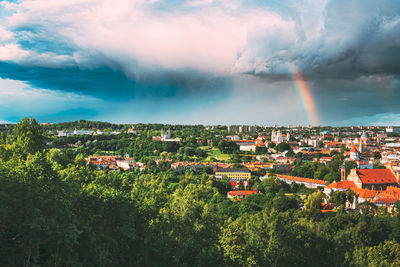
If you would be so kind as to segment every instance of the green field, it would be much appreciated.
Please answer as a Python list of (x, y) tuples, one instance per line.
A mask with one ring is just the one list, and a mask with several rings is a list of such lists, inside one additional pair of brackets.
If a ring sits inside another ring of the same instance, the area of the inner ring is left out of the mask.
[(221, 151), (217, 148), (213, 148), (209, 146), (201, 146), (200, 148), (207, 151), (208, 155), (209, 156), (202, 161), (212, 161), (212, 158), (214, 158), (220, 161), (227, 161), (231, 159), (230, 155), (229, 154), (225, 154), (221, 153)]

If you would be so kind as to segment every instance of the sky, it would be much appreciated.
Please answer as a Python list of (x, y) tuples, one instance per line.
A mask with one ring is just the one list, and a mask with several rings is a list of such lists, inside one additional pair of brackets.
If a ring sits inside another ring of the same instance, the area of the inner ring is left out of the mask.
[(26, 116), (37, 118), (41, 122), (59, 122), (83, 119), (127, 123), (152, 122), (190, 124), (260, 124), (273, 125), (302, 124), (342, 126), (349, 125), (400, 125), (400, 0), (386, 0), (291, 0), (117, 0), (10, 0), (0, 2), (0, 122), (16, 122)]

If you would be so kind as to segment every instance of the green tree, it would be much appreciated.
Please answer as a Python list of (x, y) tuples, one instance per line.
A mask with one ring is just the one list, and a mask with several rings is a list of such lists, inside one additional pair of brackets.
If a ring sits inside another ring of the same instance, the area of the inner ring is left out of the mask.
[(385, 267), (391, 267), (400, 266), (400, 246), (397, 242), (389, 241), (385, 241), (385, 242), (373, 247), (369, 248), (366, 257), (367, 255), (368, 266)]
[(22, 151), (22, 153), (29, 154), (33, 154), (44, 149), (46, 143), (43, 130), (41, 126), (37, 123), (36, 119), (32, 118), (28, 118), (26, 117), (19, 122), (13, 129), (13, 133), (16, 139), (16, 144)]
[(321, 209), (321, 203), (324, 201), (325, 197), (324, 192), (323, 194), (320, 190), (309, 195), (306, 200), (304, 205), (306, 209)]
[(283, 152), (291, 149), (291, 147), (288, 143), (282, 142), (283, 143), (279, 143), (276, 147), (276, 150), (279, 152)]

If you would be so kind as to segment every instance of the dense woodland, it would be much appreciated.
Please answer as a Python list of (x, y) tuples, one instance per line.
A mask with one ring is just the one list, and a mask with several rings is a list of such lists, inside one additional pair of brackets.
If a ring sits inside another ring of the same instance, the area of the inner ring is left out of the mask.
[[(140, 137), (132, 137), (122, 134), (115, 144), (112, 137), (96, 137), (86, 136), (87, 140), (74, 140), (70, 142), (90, 142), (81, 150), (61, 148), (65, 141), (54, 139), (52, 147), (46, 146), (50, 138), (34, 119), (24, 119), (10, 131), (2, 131), (0, 139), (0, 266), (400, 266), (400, 213), (389, 214), (367, 203), (354, 212), (348, 213), (343, 209), (329, 213), (321, 213), (320, 208), (322, 197), (320, 192), (295, 185), (288, 185), (272, 177), (264, 180), (252, 179), (252, 187), (260, 192), (241, 201), (230, 200), (225, 196), (231, 185), (225, 181), (216, 181), (211, 174), (188, 171), (180, 176), (167, 168), (149, 163), (147, 171), (98, 171), (92, 166), (86, 164), (84, 157), (93, 152), (104, 150), (114, 150), (121, 154), (130, 153), (136, 160), (143, 159), (150, 162), (153, 156), (165, 151), (176, 155), (181, 146), (185, 156), (185, 147), (192, 146), (196, 155), (196, 143), (189, 136), (179, 146), (152, 142), (150, 133), (143, 132)], [(327, 170), (311, 164), (294, 167), (297, 174), (311, 177), (335, 179), (341, 162), (339, 157)], [(220, 148), (233, 149), (229, 144), (222, 144)], [(217, 146), (221, 140), (214, 140)]]

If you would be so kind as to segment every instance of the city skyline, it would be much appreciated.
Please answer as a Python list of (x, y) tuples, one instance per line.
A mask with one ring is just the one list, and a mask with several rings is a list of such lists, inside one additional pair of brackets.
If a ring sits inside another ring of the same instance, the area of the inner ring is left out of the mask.
[(177, 124), (206, 124), (329, 125), (336, 126), (359, 125), (400, 125), (400, 78), (400, 3), (393, 1), (342, 1), (259, 1), (196, 0), (192, 1), (156, 0), (119, 1), (93, 0), (52, 1), (37, 0), (33, 1), (0, 1), (0, 122), (16, 122), (26, 116), (35, 117), (41, 122), (58, 122), (84, 119), (122, 123), (155, 122)]

